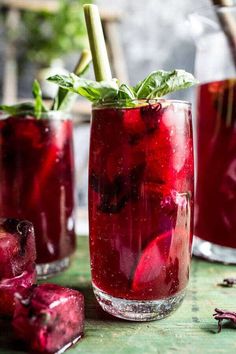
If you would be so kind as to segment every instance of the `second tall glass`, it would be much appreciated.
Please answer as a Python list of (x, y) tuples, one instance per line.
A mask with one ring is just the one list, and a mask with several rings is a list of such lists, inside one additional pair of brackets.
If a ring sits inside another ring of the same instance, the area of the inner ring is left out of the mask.
[(130, 103), (129, 107), (122, 101), (116, 103), (99, 105), (93, 108), (90, 153), (89, 178), (89, 208), (91, 264), (93, 288), (98, 301), (104, 310), (116, 316), (130, 320), (143, 321), (163, 318), (176, 309), (182, 302), (188, 281), (191, 252), (193, 212), (193, 153), (191, 115), (191, 106), (185, 102), (160, 99), (160, 100), (142, 100)]
[(0, 117), (0, 217), (27, 219), (33, 223), (35, 231), (37, 254), (37, 271), (39, 276), (43, 277), (51, 275), (67, 267), (69, 263), (69, 257), (75, 248), (74, 217), (74, 169), (73, 146), (73, 122), (64, 112), (48, 112), (41, 115), (40, 119), (28, 113), (16, 115)]

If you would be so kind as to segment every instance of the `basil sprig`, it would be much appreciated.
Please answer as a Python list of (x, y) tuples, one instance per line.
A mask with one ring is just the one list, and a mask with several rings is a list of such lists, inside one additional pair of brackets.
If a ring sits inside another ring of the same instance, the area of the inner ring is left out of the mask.
[[(37, 119), (42, 118), (42, 113), (48, 111), (43, 102), (42, 91), (39, 82), (35, 80), (32, 87), (32, 91), (34, 99), (34, 103), (26, 102), (15, 105), (8, 106), (6, 105), (0, 105), (0, 110), (14, 116), (25, 115), (25, 113), (35, 116)], [(58, 92), (53, 102), (51, 109), (56, 111), (63, 110), (68, 110), (72, 103), (76, 95), (72, 92), (66, 88), (66, 90), (59, 86)], [(84, 49), (82, 52), (78, 62), (75, 68), (75, 73), (79, 76), (83, 76), (88, 69), (91, 61), (91, 55), (88, 50)]]
[(41, 117), (42, 113), (43, 112), (47, 112), (47, 110), (43, 103), (42, 94), (42, 93), (39, 82), (35, 80), (32, 87), (32, 91), (34, 98), (34, 102), (25, 102), (14, 105), (0, 105), (0, 110), (14, 116), (18, 116), (22, 115), (26, 113), (34, 116), (39, 119)]
[[(117, 79), (113, 79), (106, 81), (94, 81), (79, 77), (73, 73), (66, 75), (56, 75), (48, 78), (49, 81), (58, 85), (62, 89), (58, 91), (61, 93), (54, 102), (54, 109), (60, 109), (63, 107), (68, 106), (72, 94), (78, 94), (86, 98), (93, 103), (108, 102), (118, 102), (122, 100), (122, 106), (131, 107), (135, 106), (135, 100), (142, 99), (156, 99), (179, 90), (191, 87), (197, 83), (197, 81), (193, 75), (183, 70), (178, 70), (168, 71), (160, 70), (158, 71), (154, 71), (136, 85), (132, 87), (121, 83)], [(34, 103), (23, 103), (11, 106), (0, 105), (0, 110), (1, 110), (13, 115), (19, 115), (27, 112), (39, 118), (41, 117), (43, 112), (47, 112), (47, 110), (43, 103), (41, 89), (39, 83), (35, 79), (33, 86)]]
[(127, 100), (127, 105), (131, 100), (140, 99), (155, 99), (176, 91), (190, 87), (196, 84), (197, 82), (193, 75), (183, 70), (178, 70), (168, 71), (161, 70), (157, 71), (154, 71), (136, 85), (132, 87), (125, 84), (120, 84), (118, 80), (114, 79), (107, 81), (94, 81), (81, 78), (72, 73), (68, 75), (56, 75), (48, 78), (48, 80), (69, 91), (79, 94), (94, 103), (117, 101), (121, 99)]

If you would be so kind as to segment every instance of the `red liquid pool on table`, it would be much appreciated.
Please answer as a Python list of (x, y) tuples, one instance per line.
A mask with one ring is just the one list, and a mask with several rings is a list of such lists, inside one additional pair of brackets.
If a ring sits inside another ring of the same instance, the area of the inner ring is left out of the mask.
[(192, 235), (193, 191), (193, 157), (191, 115), (189, 105), (178, 102), (168, 103), (168, 101), (161, 100), (155, 104), (144, 104), (136, 108), (95, 108), (93, 112), (91, 136), (89, 176), (89, 198), (90, 244), (92, 279), (94, 286), (113, 297), (135, 300), (155, 300), (172, 296), (183, 290), (188, 283)]
[(43, 118), (37, 119), (31, 116), (21, 117), (0, 118), (0, 216), (23, 219), (27, 219), (33, 223), (35, 230), (37, 257), (37, 263), (42, 264), (59, 260), (69, 256), (75, 248), (75, 240), (73, 215), (74, 201), (74, 169), (72, 139), (72, 121), (68, 119), (54, 118), (47, 119)]
[(236, 80), (230, 80), (218, 81), (200, 85), (198, 89), (197, 120), (197, 134), (198, 138), (197, 161), (198, 170), (197, 177), (196, 203), (195, 214), (195, 227), (194, 234), (200, 238), (222, 246), (236, 248), (236, 142), (236, 130), (235, 126), (236, 116)]

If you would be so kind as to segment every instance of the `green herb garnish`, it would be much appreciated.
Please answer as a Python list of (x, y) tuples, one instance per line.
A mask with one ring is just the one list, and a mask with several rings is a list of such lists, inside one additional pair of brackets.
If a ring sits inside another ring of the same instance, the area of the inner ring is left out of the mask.
[(43, 103), (42, 97), (42, 93), (41, 88), (38, 81), (34, 80), (32, 88), (32, 92), (34, 97), (34, 102), (25, 102), (14, 105), (0, 105), (0, 110), (7, 113), (11, 115), (18, 116), (28, 114), (34, 115), (38, 120), (41, 116), (42, 112), (46, 112), (47, 110)]
[(182, 89), (188, 88), (196, 84), (196, 80), (193, 75), (183, 70), (176, 70), (170, 71), (158, 70), (160, 71), (155, 71), (150, 74), (142, 81), (141, 81), (133, 88), (136, 94), (137, 98), (142, 99), (140, 98), (144, 98), (153, 99), (158, 98)]
[(160, 70), (152, 73), (146, 78), (133, 87), (124, 84), (120, 84), (118, 80), (114, 79), (106, 81), (95, 81), (83, 79), (80, 78), (74, 74), (64, 75), (56, 75), (48, 78), (48, 80), (71, 92), (79, 94), (94, 103), (108, 102), (121, 100), (127, 100), (127, 105), (131, 100), (142, 99), (156, 99), (162, 97), (167, 94), (172, 93), (178, 90), (190, 87), (196, 84), (196, 80), (193, 75), (183, 70), (166, 71)]
[[(35, 116), (38, 119), (42, 117), (42, 112), (48, 112), (48, 110), (45, 106), (43, 102), (42, 93), (41, 88), (39, 82), (35, 80), (32, 87), (32, 91), (34, 99), (34, 102), (25, 102), (18, 104), (9, 106), (7, 105), (0, 105), (0, 110), (8, 114), (16, 116), (25, 115), (25, 113)], [(62, 88), (64, 87), (59, 87), (58, 92), (53, 102), (52, 109), (56, 111), (63, 110), (68, 110), (72, 103), (75, 97), (75, 94), (67, 89)], [(74, 70), (77, 75), (79, 75), (75, 77), (82, 76), (88, 69), (89, 65), (91, 61), (91, 53), (87, 50), (83, 50), (80, 57), (79, 61)], [(70, 86), (70, 82), (69, 84), (68, 88)]]
[(178, 90), (190, 87), (197, 83), (193, 75), (183, 70), (164, 71), (164, 70), (155, 71), (150, 74), (143, 80), (133, 87), (126, 85), (128, 84), (121, 83), (116, 79), (111, 79), (111, 73), (100, 17), (97, 5), (86, 4), (84, 7), (84, 12), (89, 40), (93, 61), (94, 70), (96, 81), (82, 79), (73, 74), (65, 75), (56, 75), (48, 78), (49, 81), (70, 92), (76, 93), (86, 98), (94, 103), (114, 102), (119, 105), (119, 101), (122, 100), (122, 106), (127, 107), (132, 107), (138, 104), (134, 101), (141, 99), (154, 99), (162, 97), (167, 94), (172, 93)]
[(116, 79), (112, 79), (110, 66), (103, 33), (101, 21), (97, 5), (86, 4), (84, 7), (84, 12), (92, 57), (94, 70), (96, 81), (88, 80), (79, 77), (74, 74), (64, 75), (56, 75), (48, 78), (49, 81), (55, 83), (61, 88), (69, 92), (76, 93), (86, 98), (90, 101), (94, 103), (114, 102), (119, 105), (119, 101), (122, 100), (122, 106), (127, 107), (134, 107), (139, 99), (155, 99), (178, 90), (190, 87), (197, 83), (193, 75), (182, 70), (165, 71), (161, 70), (153, 72), (146, 78), (133, 87), (126, 85), (128, 84), (121, 83)]
[[(75, 94), (74, 94), (68, 90), (61, 87), (60, 86), (57, 94), (54, 100), (52, 107), (53, 110), (67, 110), (72, 104), (75, 98)], [(74, 70), (74, 72), (77, 76), (82, 77), (87, 71), (89, 67), (91, 60), (91, 54), (89, 50), (84, 49), (81, 54), (79, 61), (76, 66)]]
[(100, 100), (104, 101), (105, 100), (111, 100), (116, 99), (118, 94), (119, 90), (118, 80), (114, 79), (107, 81), (101, 81), (99, 82), (78, 77), (72, 73), (68, 75), (56, 75), (48, 78), (48, 80), (67, 90), (78, 94), (84, 97), (93, 102), (96, 102)]
[(19, 115), (25, 112), (34, 112), (34, 103), (30, 102), (25, 102), (23, 103), (22, 103), (14, 105), (0, 105), (0, 111), (2, 111), (6, 113), (14, 116)]
[(39, 119), (41, 115), (41, 113), (46, 111), (46, 109), (44, 106), (42, 96), (42, 91), (39, 82), (36, 80), (35, 79), (33, 84), (32, 91), (35, 100), (34, 103), (34, 113), (35, 117)]

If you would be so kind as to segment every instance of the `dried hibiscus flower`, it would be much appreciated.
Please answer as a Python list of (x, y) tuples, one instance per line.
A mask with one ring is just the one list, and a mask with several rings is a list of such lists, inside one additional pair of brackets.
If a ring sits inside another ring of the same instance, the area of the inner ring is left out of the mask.
[(213, 315), (214, 319), (218, 320), (218, 333), (221, 332), (222, 328), (222, 324), (223, 320), (229, 320), (233, 323), (236, 324), (236, 312), (229, 311), (225, 310), (221, 310), (216, 308), (215, 311), (215, 313)]

